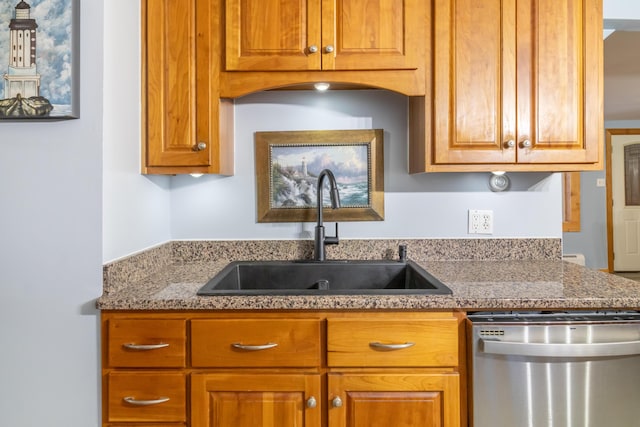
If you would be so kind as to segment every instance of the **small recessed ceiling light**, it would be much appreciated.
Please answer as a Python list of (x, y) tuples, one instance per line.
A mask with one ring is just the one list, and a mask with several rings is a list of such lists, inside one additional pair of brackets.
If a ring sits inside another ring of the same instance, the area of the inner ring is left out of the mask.
[(506, 175), (504, 171), (498, 171), (496, 172), (492, 172), (492, 175), (490, 176), (489, 185), (491, 191), (498, 192), (504, 191), (508, 189), (510, 185), (510, 178)]
[(203, 174), (201, 173), (191, 173), (193, 174), (189, 174), (194, 178), (199, 178), (203, 176)]
[(329, 89), (330, 85), (329, 83), (320, 82), (314, 84), (315, 89), (319, 91), (325, 91)]

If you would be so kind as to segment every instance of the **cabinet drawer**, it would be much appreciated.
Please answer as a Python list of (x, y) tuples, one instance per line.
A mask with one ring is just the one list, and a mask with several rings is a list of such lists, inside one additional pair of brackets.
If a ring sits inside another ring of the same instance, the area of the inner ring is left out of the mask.
[(328, 366), (357, 367), (371, 366), (388, 367), (410, 366), (419, 367), (450, 367), (458, 365), (458, 333), (457, 318), (448, 319), (419, 320), (411, 319), (377, 320), (355, 319), (328, 319), (327, 334)]
[(185, 321), (180, 319), (155, 319), (151, 320), (133, 319), (110, 319), (108, 323), (108, 358), (107, 362), (110, 367), (186, 367), (186, 330)]
[(108, 375), (107, 407), (107, 418), (109, 422), (142, 422), (146, 421), (155, 422), (186, 422), (186, 386), (185, 375), (181, 373), (137, 372), (113, 372)]
[(320, 365), (320, 321), (316, 319), (261, 320), (257, 319), (221, 320), (191, 320), (191, 355), (193, 367), (315, 367)]

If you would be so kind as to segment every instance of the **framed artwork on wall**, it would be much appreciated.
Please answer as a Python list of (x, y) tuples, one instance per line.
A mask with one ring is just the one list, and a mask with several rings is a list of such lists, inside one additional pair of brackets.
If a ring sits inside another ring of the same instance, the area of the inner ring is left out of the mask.
[[(316, 220), (317, 198), (317, 177), (323, 169), (331, 169), (337, 181), (341, 205), (339, 209), (325, 209), (323, 214), (325, 221), (379, 221), (384, 219), (384, 186), (383, 129), (370, 130), (295, 131), (285, 132), (255, 132), (255, 153), (257, 188), (257, 222), (311, 222)], [(330, 206), (328, 192), (324, 191), (323, 206)]]
[(79, 118), (79, 0), (0, 0), (0, 120), (58, 120)]

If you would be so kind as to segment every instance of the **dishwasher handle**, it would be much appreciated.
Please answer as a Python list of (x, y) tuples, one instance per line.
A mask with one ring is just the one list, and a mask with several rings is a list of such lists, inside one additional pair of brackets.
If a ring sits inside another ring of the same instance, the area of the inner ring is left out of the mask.
[(636, 355), (640, 355), (640, 341), (632, 341), (597, 343), (533, 343), (491, 340), (481, 338), (481, 349), (484, 353), (493, 354), (524, 356), (551, 357), (574, 357), (579, 358)]

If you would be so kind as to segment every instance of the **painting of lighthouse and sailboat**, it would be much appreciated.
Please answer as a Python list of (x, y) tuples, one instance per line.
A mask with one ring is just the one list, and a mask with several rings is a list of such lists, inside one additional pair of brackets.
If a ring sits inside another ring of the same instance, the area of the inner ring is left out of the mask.
[[(310, 131), (284, 132), (256, 132), (256, 164), (258, 207), (258, 222), (287, 222), (312, 221), (316, 219), (319, 174), (325, 169), (330, 169), (336, 179), (340, 200), (340, 210), (325, 209), (324, 214), (325, 220), (354, 221), (384, 220), (383, 163), (383, 130), (363, 130)], [(323, 206), (330, 206), (329, 191), (323, 191)]]
[(78, 104), (77, 39), (75, 35), (77, 24), (77, 0), (0, 0), (0, 77), (0, 119), (8, 120), (21, 119), (65, 119), (78, 117)]

